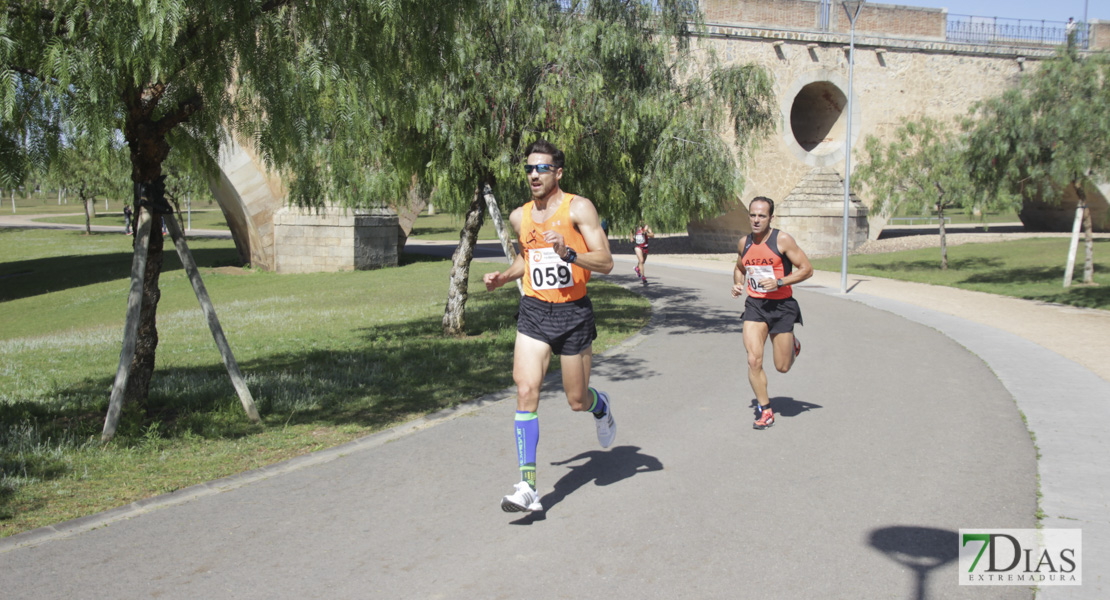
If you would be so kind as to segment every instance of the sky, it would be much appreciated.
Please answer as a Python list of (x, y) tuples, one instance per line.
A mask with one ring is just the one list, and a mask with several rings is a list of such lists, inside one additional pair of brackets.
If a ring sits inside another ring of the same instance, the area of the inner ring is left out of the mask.
[(1073, 17), (1078, 21), (1083, 19), (1085, 5), (1087, 10), (1088, 20), (1099, 20), (1110, 21), (1110, 0), (879, 0), (879, 3), (937, 8), (946, 8), (949, 14), (1054, 21), (1067, 21), (1068, 17)]

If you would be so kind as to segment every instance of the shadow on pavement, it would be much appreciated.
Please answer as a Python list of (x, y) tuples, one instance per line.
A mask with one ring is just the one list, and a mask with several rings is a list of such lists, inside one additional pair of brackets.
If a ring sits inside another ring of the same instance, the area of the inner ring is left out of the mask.
[(883, 553), (900, 566), (913, 570), (916, 575), (914, 599), (921, 600), (928, 598), (927, 581), (929, 572), (957, 559), (959, 555), (959, 537), (957, 532), (929, 527), (903, 526), (891, 526), (872, 531), (869, 540), (870, 545)]
[[(790, 397), (772, 397), (770, 402), (776, 416), (787, 417), (794, 417), (811, 410), (823, 408), (823, 406), (813, 403), (796, 400)], [(753, 410), (757, 404), (757, 400), (752, 400)]]
[(582, 460), (586, 460), (581, 464), (570, 466), (570, 471), (556, 482), (552, 490), (540, 499), (545, 511), (538, 513), (530, 513), (510, 524), (519, 525), (528, 525), (536, 521), (544, 520), (547, 511), (580, 488), (593, 480), (596, 486), (607, 486), (644, 472), (659, 471), (663, 469), (663, 464), (655, 457), (640, 453), (641, 448), (634, 446), (619, 446), (606, 451), (596, 450), (585, 452), (569, 459), (550, 463), (554, 465), (563, 465)]
[[(790, 397), (780, 397), (770, 397), (770, 405), (777, 417), (794, 417), (814, 409), (824, 408), (823, 406), (813, 403), (798, 401)], [(758, 419), (760, 411), (757, 399), (753, 398), (750, 403), (754, 416)]]
[(603, 361), (594, 361), (592, 369), (592, 376), (599, 376), (610, 381), (621, 381), (640, 380), (655, 377), (659, 375), (658, 371), (650, 368), (648, 362), (642, 359), (633, 358), (627, 354), (618, 354), (614, 355), (606, 355)]
[[(707, 332), (723, 333), (727, 332), (740, 333), (743, 302), (737, 301), (734, 309), (717, 309), (709, 307), (703, 300), (705, 294), (701, 290), (672, 286), (649, 278), (649, 285), (641, 287), (643, 295), (651, 301), (656, 314), (655, 325), (666, 333), (672, 335)], [(610, 280), (634, 289), (640, 286), (633, 276), (609, 276)], [(723, 290), (721, 294), (727, 294), (727, 290)]]

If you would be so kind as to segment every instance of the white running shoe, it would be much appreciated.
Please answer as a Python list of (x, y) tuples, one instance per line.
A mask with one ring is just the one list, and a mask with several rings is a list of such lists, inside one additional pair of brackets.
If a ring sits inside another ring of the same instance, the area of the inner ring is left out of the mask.
[(606, 405), (606, 415), (600, 418), (595, 417), (595, 424), (599, 443), (603, 448), (607, 448), (614, 442), (616, 435), (616, 426), (609, 397), (606, 393), (599, 391), (597, 393), (603, 400)]
[(514, 493), (503, 497), (501, 504), (502, 510), (506, 512), (530, 512), (543, 510), (537, 491), (532, 489), (526, 481), (521, 481), (516, 484)]

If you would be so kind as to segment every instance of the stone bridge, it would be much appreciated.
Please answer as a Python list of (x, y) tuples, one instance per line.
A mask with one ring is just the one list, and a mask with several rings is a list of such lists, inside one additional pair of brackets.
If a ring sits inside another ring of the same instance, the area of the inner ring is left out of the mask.
[[(1001, 93), (1053, 52), (1052, 41), (991, 37), (980, 43), (967, 43), (968, 36), (954, 36), (947, 10), (866, 3), (856, 19), (850, 132), (848, 128), (849, 20), (840, 3), (823, 0), (701, 0), (709, 30), (698, 42), (699, 51), (713, 51), (727, 64), (756, 63), (772, 73), (779, 114), (776, 134), (762, 142), (747, 165), (745, 192), (733, 209), (714, 219), (689, 225), (691, 245), (701, 252), (735, 251), (737, 240), (749, 231), (745, 205), (758, 194), (775, 199), (779, 226), (791, 232), (812, 255), (839, 254), (842, 241), (845, 138), (850, 136), (854, 149), (869, 135), (889, 138), (903, 119), (927, 115), (946, 122), (964, 116), (973, 103)], [(221, 158), (222, 176), (211, 187), (226, 215), (242, 257), (258, 267), (285, 272), (358, 268), (377, 260), (390, 261), (391, 218), (383, 213), (368, 214), (304, 213), (284, 207), (282, 182), (266, 174), (260, 163), (246, 148), (225, 148)], [(850, 214), (850, 247), (879, 236), (886, 223), (883, 217), (868, 214), (868, 206), (877, 201), (859, 188), (853, 190)], [(1029, 229), (1069, 230), (1076, 200), (1067, 195), (1058, 207), (1028, 202), (1021, 216)], [(1107, 185), (1088, 193), (1096, 226), (1107, 227)], [(1110, 23), (1091, 22), (1089, 49), (1098, 51), (1110, 49)], [(402, 216), (411, 224), (414, 213)]]

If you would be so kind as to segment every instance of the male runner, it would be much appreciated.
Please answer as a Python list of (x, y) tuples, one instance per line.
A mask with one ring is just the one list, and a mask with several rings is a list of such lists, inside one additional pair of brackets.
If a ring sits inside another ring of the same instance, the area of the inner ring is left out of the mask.
[(789, 371), (802, 346), (793, 334), (794, 324), (802, 324), (802, 317), (797, 301), (793, 298), (791, 286), (811, 277), (813, 270), (808, 258), (789, 234), (770, 227), (775, 203), (769, 198), (760, 196), (753, 199), (748, 207), (752, 233), (742, 239), (738, 247), (739, 255), (733, 274), (732, 297), (738, 297), (746, 291), (748, 295), (743, 316), (743, 338), (748, 360), (748, 378), (759, 405), (757, 419), (753, 424), (753, 429), (762, 430), (774, 425), (774, 417), (767, 390), (767, 376), (763, 369), (764, 350), (767, 338), (771, 338), (775, 368), (784, 374)]
[(506, 271), (485, 274), (484, 281), (489, 292), (522, 276), (524, 292), (519, 308), (513, 374), (518, 390), (515, 429), (521, 478), (513, 493), (502, 498), (501, 507), (505, 512), (542, 511), (536, 486), (536, 449), (539, 435), (538, 414), (540, 387), (553, 353), (560, 356), (563, 387), (570, 407), (576, 411), (588, 411), (593, 414), (598, 440), (605, 449), (615, 440), (616, 428), (607, 394), (589, 387), (593, 341), (596, 331), (591, 301), (586, 294), (586, 285), (592, 271), (608, 274), (614, 267), (607, 240), (601, 227), (596, 209), (588, 199), (561, 191), (559, 186), (565, 159), (564, 153), (545, 140), (539, 140), (527, 147), (525, 168), (533, 200), (511, 212), (510, 222), (520, 241), (521, 252)]
[(632, 234), (631, 238), (634, 244), (634, 249), (638, 263), (634, 270), (641, 279), (643, 284), (647, 284), (645, 265), (646, 259), (649, 252), (649, 240), (655, 236), (652, 229), (641, 220), (639, 224)]

